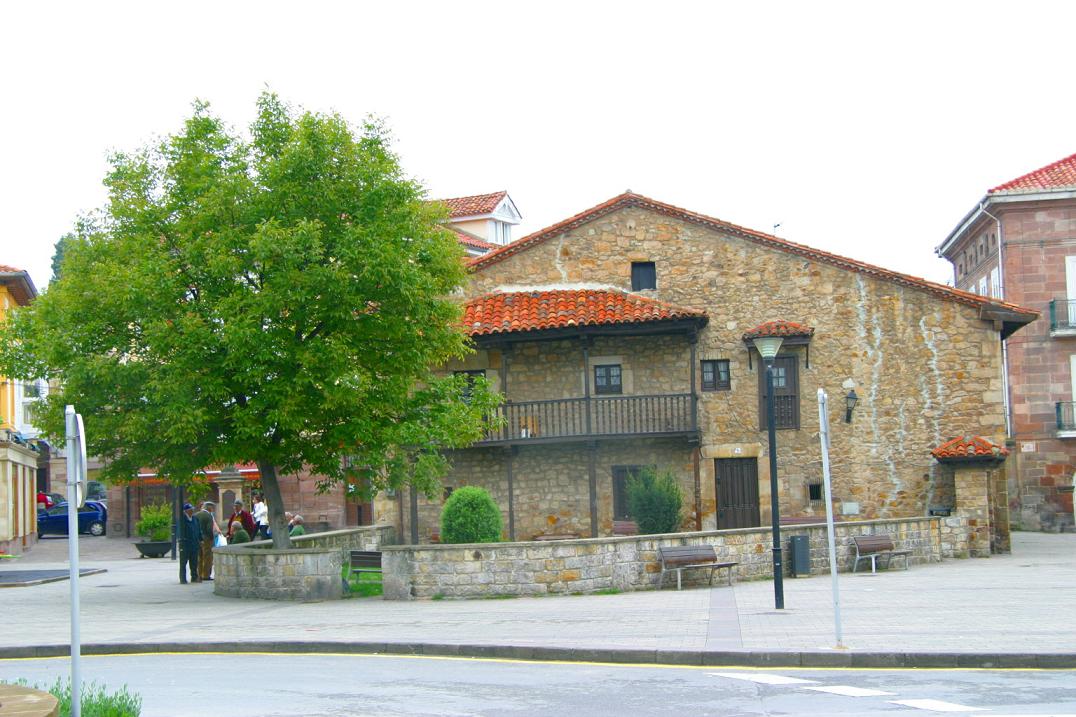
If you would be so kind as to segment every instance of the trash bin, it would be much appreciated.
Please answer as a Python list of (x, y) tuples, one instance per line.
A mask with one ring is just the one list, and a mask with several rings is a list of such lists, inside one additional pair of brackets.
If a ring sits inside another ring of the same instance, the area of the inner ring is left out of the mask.
[(789, 568), (791, 577), (809, 577), (811, 568), (810, 563), (810, 554), (809, 541), (807, 536), (792, 536), (790, 539), (789, 552)]

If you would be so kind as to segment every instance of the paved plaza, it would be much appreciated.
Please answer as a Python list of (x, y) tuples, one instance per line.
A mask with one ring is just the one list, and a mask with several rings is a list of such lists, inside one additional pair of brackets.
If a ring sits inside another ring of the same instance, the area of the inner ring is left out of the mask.
[[(1037, 664), (1010, 656), (1032, 654), (1076, 664), (1076, 622), (1070, 618), (1076, 601), (1076, 534), (1016, 533), (1011, 554), (984, 559), (952, 560), (878, 574), (840, 574), (840, 584), (845, 650), (836, 650), (830, 575), (785, 580), (786, 610), (774, 611), (772, 581), (756, 581), (720, 587), (636, 592), (606, 595), (452, 601), (395, 602), (369, 598), (303, 604), (215, 597), (211, 583), (179, 585), (176, 561), (139, 559), (128, 541), (83, 537), (83, 566), (107, 570), (80, 579), (82, 643), (155, 651), (192, 644), (225, 649), (296, 649), (300, 642), (322, 649), (406, 645), (412, 651), (451, 652), (455, 645), (465, 655), (492, 645), (523, 656), (540, 656), (543, 649), (570, 651), (576, 659), (608, 657), (616, 651), (660, 652), (671, 661), (689, 661), (704, 653), (746, 653), (765, 663), (768, 655), (811, 653), (839, 661), (842, 656), (941, 653), (960, 655), (1002, 655), (995, 663)], [(0, 656), (28, 653), (18, 649), (69, 645), (68, 581), (0, 589), (0, 610), (6, 627), (0, 634)], [(47, 539), (15, 564), (4, 564), (3, 570), (44, 570), (64, 567), (67, 539)]]

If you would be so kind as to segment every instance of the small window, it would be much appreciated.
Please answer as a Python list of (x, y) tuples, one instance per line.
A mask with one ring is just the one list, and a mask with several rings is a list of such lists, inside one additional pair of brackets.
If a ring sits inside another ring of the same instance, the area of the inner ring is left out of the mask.
[(810, 483), (808, 486), (808, 496), (810, 501), (819, 501), (823, 500), (823, 485), (819, 483)]
[(701, 360), (702, 378), (702, 391), (709, 391), (728, 390), (731, 388), (730, 373), (730, 360)]
[[(780, 355), (774, 359), (773, 366), (774, 399), (775, 405), (775, 428), (780, 429), (798, 429), (800, 425), (798, 384), (798, 370), (796, 357)], [(759, 370), (759, 402), (760, 430), (767, 431), (766, 398), (766, 370)]]
[(633, 262), (631, 266), (631, 285), (632, 291), (649, 290), (656, 289), (656, 268), (654, 262)]
[(462, 371), (453, 371), (454, 375), (459, 376), (461, 375), (466, 377), (466, 384), (462, 396), (465, 401), (469, 402), (471, 397), (475, 380), (480, 377), (485, 378), (485, 370), (464, 370)]
[(609, 364), (607, 365), (598, 365), (594, 367), (594, 375), (595, 393), (600, 394), (622, 394), (622, 373), (620, 364)]

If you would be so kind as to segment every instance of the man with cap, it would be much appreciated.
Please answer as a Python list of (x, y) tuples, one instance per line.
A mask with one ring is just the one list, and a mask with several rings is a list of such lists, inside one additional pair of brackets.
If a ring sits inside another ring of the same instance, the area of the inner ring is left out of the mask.
[(233, 535), (232, 526), (238, 520), (253, 541), (257, 533), (257, 527), (250, 512), (244, 509), (244, 505), (242, 500), (235, 500), (234, 505), (233, 512), (227, 521), (228, 529), (226, 536), (231, 543), (232, 533)]
[(197, 521), (201, 535), (198, 563), (199, 579), (204, 580), (212, 580), (214, 538), (219, 531), (213, 513), (216, 504), (211, 501), (203, 501), (201, 510), (194, 515), (194, 519)]
[(191, 575), (191, 582), (201, 582), (198, 570), (198, 560), (200, 548), (201, 535), (199, 523), (193, 517), (194, 507), (189, 503), (184, 503), (177, 532), (179, 545), (179, 575), (181, 584), (187, 584), (187, 567), (189, 562)]

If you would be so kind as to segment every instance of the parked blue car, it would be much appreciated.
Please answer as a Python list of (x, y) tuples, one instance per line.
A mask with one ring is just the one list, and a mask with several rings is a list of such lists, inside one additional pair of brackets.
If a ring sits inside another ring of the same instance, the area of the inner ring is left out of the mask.
[[(94, 536), (101, 536), (105, 534), (107, 521), (107, 508), (103, 503), (96, 501), (87, 501), (78, 512), (78, 527), (79, 533), (87, 533)], [(38, 535), (68, 535), (68, 503), (63, 503), (46, 510), (38, 510)]]

